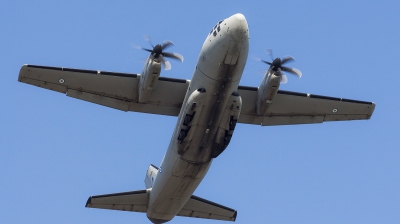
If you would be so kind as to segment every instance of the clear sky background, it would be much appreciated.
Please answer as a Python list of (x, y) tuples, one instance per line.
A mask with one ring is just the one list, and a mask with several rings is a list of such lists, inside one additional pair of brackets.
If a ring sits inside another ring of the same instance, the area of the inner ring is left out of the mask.
[[(201, 47), (210, 29), (220, 20), (239, 12), (245, 15), (250, 28), (250, 43), (249, 58), (240, 85), (258, 86), (267, 66), (250, 58), (255, 56), (270, 60), (264, 49), (272, 48), (275, 56), (293, 55), (297, 62), (290, 64), (304, 72), (301, 79), (288, 75), (289, 83), (281, 86), (283, 90), (302, 92), (376, 102), (376, 108), (371, 120), (302, 125), (267, 127), (238, 124), (228, 149), (214, 161), (209, 172), (196, 191), (196, 195), (238, 210), (237, 223), (398, 223), (400, 219), (400, 190), (399, 77), (400, 5), (399, 1), (304, 1), (203, 1), (199, 2), (175, 1), (9, 1), (1, 0), (0, 5), (0, 149), (0, 223), (149, 223), (145, 214), (84, 208), (88, 196), (94, 195), (144, 189), (145, 172), (150, 163), (159, 165), (169, 143), (177, 118), (120, 111), (67, 97), (65, 95), (17, 82), (18, 73), (22, 64), (31, 64), (134, 73), (140, 73), (148, 53), (134, 49), (133, 44), (149, 47), (142, 37), (146, 34), (150, 35), (154, 43), (170, 40), (177, 44), (169, 50), (183, 54), (185, 63), (172, 61), (172, 70), (162, 72), (162, 76), (191, 79)], [(170, 223), (223, 223), (218, 221), (177, 217)]]

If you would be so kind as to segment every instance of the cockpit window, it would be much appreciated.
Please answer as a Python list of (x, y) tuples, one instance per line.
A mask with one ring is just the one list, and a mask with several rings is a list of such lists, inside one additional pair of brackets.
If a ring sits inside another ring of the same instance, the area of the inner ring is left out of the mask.
[(213, 28), (210, 32), (209, 34), (210, 36), (213, 32), (214, 37), (215, 36), (217, 35), (217, 30), (219, 33), (221, 29), (220, 26), (220, 24), (225, 20), (222, 20), (218, 22)]

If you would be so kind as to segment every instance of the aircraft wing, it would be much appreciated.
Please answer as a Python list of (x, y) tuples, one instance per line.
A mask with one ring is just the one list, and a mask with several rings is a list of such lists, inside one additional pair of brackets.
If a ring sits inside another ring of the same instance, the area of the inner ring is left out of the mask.
[(216, 220), (235, 221), (237, 215), (237, 211), (233, 209), (218, 204), (204, 199), (196, 196), (192, 195), (188, 201), (177, 215), (182, 216), (198, 218), (212, 219)]
[(189, 85), (189, 80), (160, 77), (152, 94), (147, 103), (138, 103), (138, 83), (140, 75), (136, 74), (119, 73), (91, 70), (86, 70), (66, 68), (31, 65), (23, 65), (20, 71), (18, 80), (25, 83), (52, 90), (59, 92), (64, 93), (68, 96), (124, 111), (131, 111), (174, 116), (178, 115)]
[(353, 120), (370, 119), (375, 107), (374, 102), (369, 102), (332, 97), (323, 96), (312, 94), (284, 91), (279, 89), (265, 116), (257, 116), (256, 111), (257, 87), (251, 87), (239, 86), (238, 92), (242, 98), (242, 108), (238, 122), (248, 124), (255, 124), (264, 126), (279, 125), (302, 124), (321, 123), (327, 121), (336, 121)]
[(143, 212), (147, 212), (147, 209), (149, 194), (146, 190), (141, 190), (137, 191), (133, 191), (120, 193), (92, 196), (88, 199), (85, 207), (105, 209), (118, 210), (124, 211)]
[[(124, 111), (131, 111), (174, 116), (179, 114), (190, 81), (186, 80), (160, 77), (154, 90), (147, 103), (138, 103), (137, 88), (140, 75), (136, 74), (118, 73), (102, 71), (31, 65), (23, 65), (20, 71), (18, 81), (63, 93), (68, 96)], [(265, 126), (278, 125), (320, 123), (330, 121), (370, 119), (376, 105), (372, 102), (368, 102), (316, 95), (279, 90), (265, 116), (257, 116), (256, 109), (257, 87), (251, 87), (239, 86), (238, 91), (242, 99), (243, 104), (238, 123), (255, 124)]]

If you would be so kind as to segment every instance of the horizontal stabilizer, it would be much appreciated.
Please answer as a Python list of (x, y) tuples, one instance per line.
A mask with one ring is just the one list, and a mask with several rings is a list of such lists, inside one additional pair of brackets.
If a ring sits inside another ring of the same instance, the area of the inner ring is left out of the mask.
[(196, 196), (192, 195), (191, 197), (181, 210), (177, 215), (182, 216), (198, 218), (202, 218), (218, 220), (232, 221), (236, 221), (237, 211), (235, 210), (216, 203), (212, 202)]
[(121, 192), (123, 193), (110, 194), (93, 196), (89, 197), (85, 207), (95, 208), (106, 209), (126, 211), (139, 212), (147, 212), (147, 209), (149, 197), (149, 192), (146, 190), (138, 190), (140, 191)]

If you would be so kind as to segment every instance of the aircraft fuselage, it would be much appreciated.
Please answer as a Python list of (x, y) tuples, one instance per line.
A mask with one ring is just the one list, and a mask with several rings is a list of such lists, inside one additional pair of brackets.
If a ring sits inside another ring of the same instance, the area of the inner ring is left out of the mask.
[(161, 164), (159, 171), (151, 189), (147, 213), (148, 218), (155, 223), (161, 223), (171, 220), (181, 209), (189, 199), (204, 177), (210, 166), (213, 158), (217, 157), (226, 147), (229, 142), (233, 132), (234, 126), (240, 113), (241, 101), (240, 96), (236, 93), (247, 59), (249, 44), (249, 33), (246, 18), (241, 14), (236, 14), (216, 24), (207, 37), (200, 52), (198, 60), (188, 89), (167, 151)]

